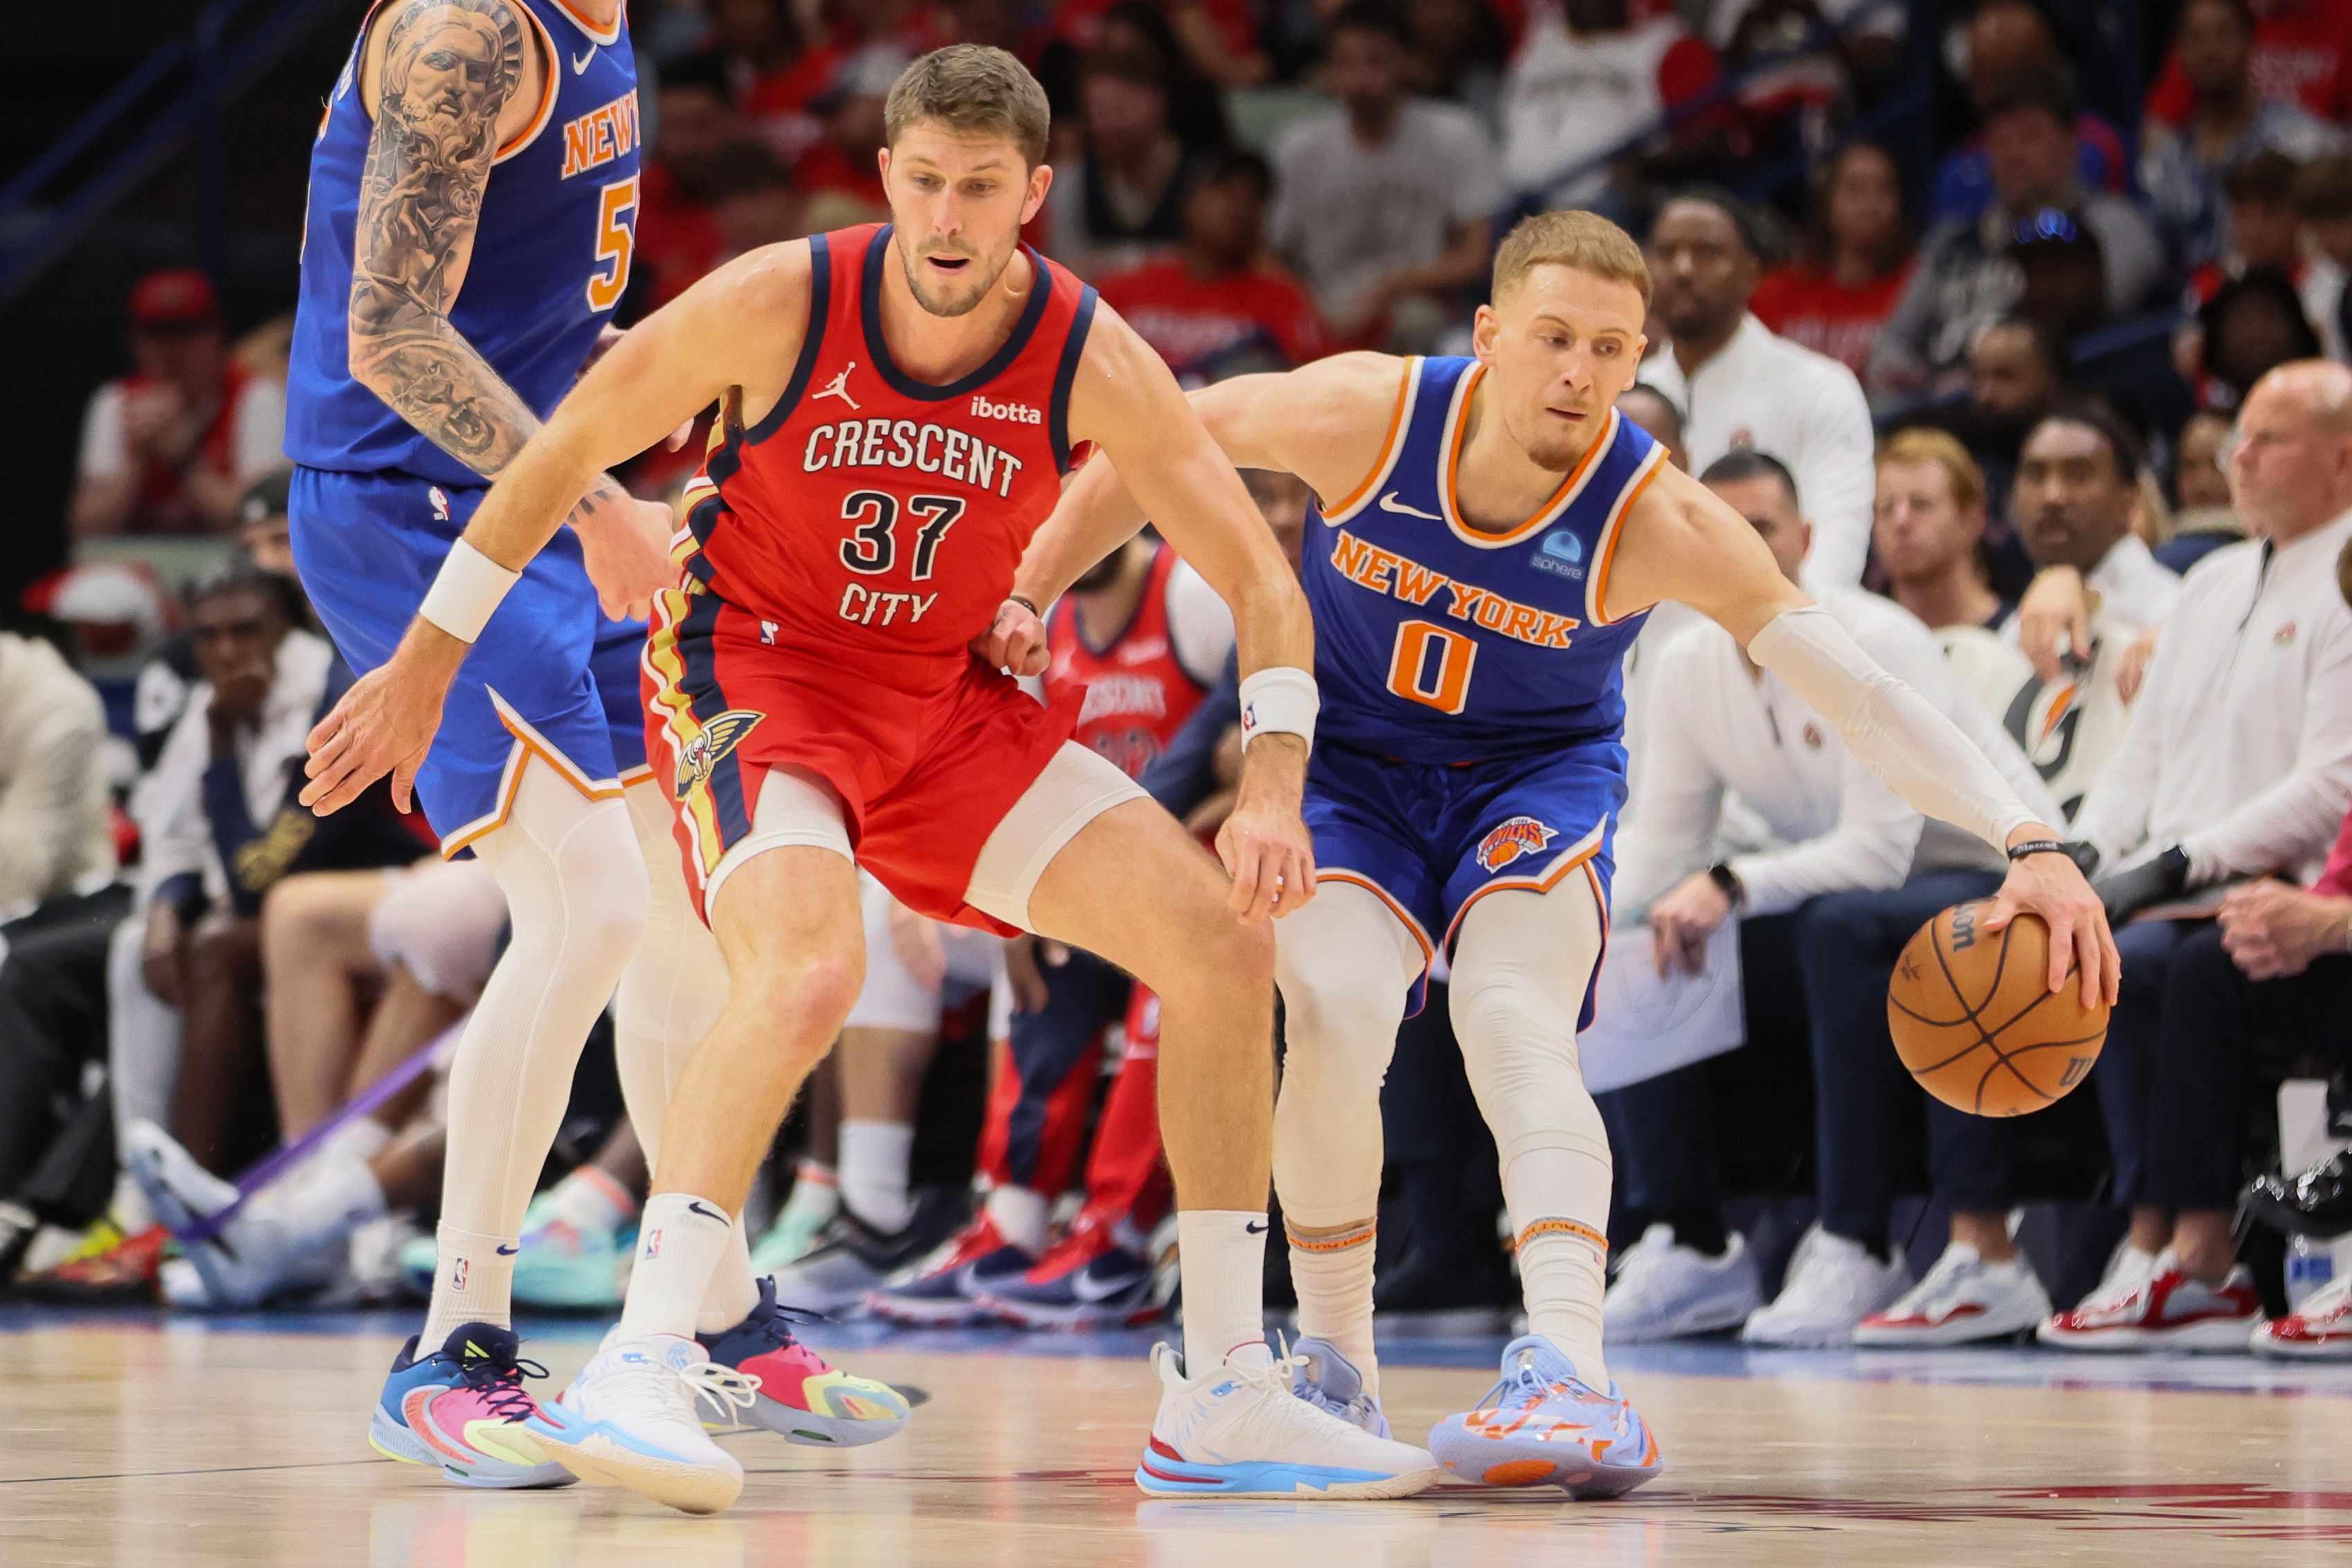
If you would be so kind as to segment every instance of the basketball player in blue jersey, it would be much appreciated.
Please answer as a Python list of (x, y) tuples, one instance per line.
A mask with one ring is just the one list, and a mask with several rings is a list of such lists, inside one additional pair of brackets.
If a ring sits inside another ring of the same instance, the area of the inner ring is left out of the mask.
[[(671, 811), (646, 769), (638, 668), (646, 602), (675, 580), (667, 509), (634, 500), (608, 474), (596, 477), (555, 541), (520, 574), (509, 574), (457, 542), (476, 506), (582, 373), (628, 281), (638, 194), (639, 102), (620, 0), (384, 0), (371, 12), (331, 98), (313, 153), (288, 419), (293, 552), (312, 604), (354, 670), (376, 669), (418, 614), (477, 641), (475, 656), (448, 694), (431, 752), (394, 780), (404, 806), (413, 787), (448, 855), (468, 847), (489, 867), (507, 896), (513, 936), (475, 1010), (451, 1068), (447, 1165), (436, 1274), (424, 1332), (401, 1353), (371, 1420), (374, 1447), (480, 1488), (562, 1485), (572, 1477), (512, 1435), (533, 1412), (509, 1327), (509, 1285), (524, 1212), (563, 1111), (585, 1033), (620, 985), (620, 1074), (650, 1159), (672, 1079), (729, 994), (724, 965), (688, 903), (670, 833)], [(792, 1344), (784, 1321), (756, 1289), (740, 1236), (715, 1275), (698, 1327), (726, 1339), (730, 1363)], [(866, 1394), (855, 1421), (761, 1403), (762, 1423), (836, 1444), (869, 1441), (904, 1426), (904, 1400), (809, 1360), (808, 1384), (823, 1396), (822, 1373)], [(464, 588), (487, 577), (513, 584), (493, 616), (468, 616)]]
[[(2032, 910), (2051, 924), (2053, 991), (2078, 962), (2084, 999), (2115, 994), (2118, 961), (2099, 905), (2050, 826), (2034, 820), (1973, 745), (1783, 578), (1754, 530), (1614, 410), (1643, 355), (1651, 284), (1640, 250), (1621, 229), (1588, 212), (1528, 218), (1501, 246), (1470, 359), (1343, 354), (1286, 374), (1242, 377), (1192, 395), (1208, 427), (1235, 465), (1296, 473), (1324, 500), (1309, 521), (1304, 577), (1316, 618), (1320, 710), (1303, 811), (1314, 836), (1320, 895), (1277, 927), (1277, 974), (1288, 1021), (1274, 1157), (1300, 1305), (1298, 1394), (1384, 1434), (1370, 1333), (1373, 1224), (1382, 1157), (1379, 1090), (1399, 1024), (1441, 945), (1452, 958), (1451, 1012), (1474, 1090), (1497, 1142), (1528, 1308), (1529, 1332), (1506, 1348), (1500, 1383), (1471, 1411), (1438, 1424), (1430, 1449), (1458, 1475), (1498, 1485), (1559, 1484), (1578, 1497), (1619, 1495), (1659, 1472), (1658, 1443), (1609, 1376), (1601, 1343), (1611, 1152), (1576, 1059), (1606, 930), (1613, 826), (1625, 793), (1620, 661), (1651, 605), (1671, 597), (1709, 615), (1809, 703), (1910, 804), (2004, 846), (2012, 864), (1989, 925)], [(1142, 521), (1108, 463), (1086, 468), (1025, 554), (1015, 594), (1042, 605)], [(1018, 667), (1037, 659), (1027, 626), (1002, 625), (987, 653)]]

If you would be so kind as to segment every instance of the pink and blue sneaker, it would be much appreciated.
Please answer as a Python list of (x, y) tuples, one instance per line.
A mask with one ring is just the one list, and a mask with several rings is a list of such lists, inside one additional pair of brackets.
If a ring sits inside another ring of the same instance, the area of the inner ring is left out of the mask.
[(1604, 1394), (1581, 1381), (1569, 1360), (1544, 1336), (1529, 1334), (1511, 1342), (1503, 1353), (1500, 1380), (1474, 1410), (1442, 1420), (1432, 1431), (1429, 1448), (1446, 1469), (1467, 1480), (1497, 1486), (1559, 1485), (1579, 1500), (1615, 1498), (1654, 1479), (1664, 1468), (1656, 1439), (1612, 1380)]
[(778, 1305), (772, 1279), (760, 1278), (761, 1301), (742, 1321), (721, 1333), (695, 1336), (711, 1363), (747, 1374), (758, 1386), (749, 1415), (758, 1426), (802, 1445), (841, 1447), (861, 1446), (886, 1439), (903, 1430), (910, 1415), (909, 1401), (890, 1384), (836, 1370), (795, 1339), (791, 1324), (795, 1316), (806, 1321), (817, 1316)]
[(576, 1479), (562, 1466), (549, 1462), (520, 1424), (540, 1413), (536, 1400), (521, 1387), (524, 1376), (545, 1377), (545, 1368), (519, 1357), (519, 1337), (510, 1330), (476, 1321), (453, 1330), (441, 1350), (418, 1357), (419, 1340), (413, 1336), (400, 1352), (371, 1418), (370, 1443), (378, 1452), (396, 1461), (437, 1467), (451, 1481), (479, 1489), (518, 1489), (567, 1486)]

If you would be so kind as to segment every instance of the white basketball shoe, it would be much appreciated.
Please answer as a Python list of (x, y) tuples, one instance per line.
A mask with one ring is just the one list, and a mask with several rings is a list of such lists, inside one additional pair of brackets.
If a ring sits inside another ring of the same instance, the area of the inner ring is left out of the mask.
[(2022, 1253), (2002, 1262), (1987, 1262), (1973, 1245), (1953, 1241), (1921, 1282), (1891, 1306), (1864, 1319), (1852, 1332), (1856, 1346), (1884, 1348), (1951, 1345), (2006, 1337), (2032, 1331), (2051, 1315), (2052, 1305), (2045, 1290)]
[(586, 1481), (626, 1487), (686, 1512), (714, 1513), (734, 1503), (743, 1486), (740, 1462), (709, 1437), (698, 1405), (706, 1401), (728, 1426), (753, 1404), (759, 1380), (712, 1363), (696, 1341), (667, 1333), (621, 1340), (617, 1329), (563, 1393), (524, 1425), (548, 1457)]
[(1899, 1256), (1882, 1262), (1860, 1243), (1827, 1232), (1817, 1224), (1809, 1229), (1792, 1256), (1780, 1296), (1748, 1317), (1739, 1336), (1747, 1343), (1785, 1347), (1821, 1348), (1850, 1345), (1858, 1324), (1897, 1301), (1913, 1284), (1908, 1268)]
[(1756, 1261), (1739, 1234), (1730, 1232), (1725, 1252), (1713, 1258), (1678, 1242), (1672, 1226), (1658, 1222), (1648, 1226), (1640, 1239), (1622, 1255), (1616, 1277), (1604, 1297), (1602, 1313), (1605, 1342), (1618, 1344), (1647, 1342), (1738, 1327), (1762, 1302)]
[(1144, 1456), (1134, 1475), (1139, 1488), (1154, 1496), (1278, 1499), (1387, 1499), (1417, 1493), (1438, 1479), (1441, 1468), (1427, 1450), (1375, 1436), (1332, 1411), (1293, 1394), (1293, 1363), (1286, 1359), (1255, 1364), (1230, 1360), (1197, 1377), (1187, 1378), (1181, 1353), (1164, 1342), (1154, 1348), (1153, 1363), (1162, 1384), (1162, 1396)]

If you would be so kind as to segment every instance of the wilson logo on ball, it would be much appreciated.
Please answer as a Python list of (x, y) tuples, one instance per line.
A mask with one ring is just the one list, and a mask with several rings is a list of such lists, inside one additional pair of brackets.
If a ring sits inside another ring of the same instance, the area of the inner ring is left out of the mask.
[(1519, 816), (1500, 824), (1483, 839), (1477, 850), (1477, 861), (1482, 868), (1490, 873), (1507, 867), (1526, 855), (1541, 853), (1559, 834), (1531, 816)]

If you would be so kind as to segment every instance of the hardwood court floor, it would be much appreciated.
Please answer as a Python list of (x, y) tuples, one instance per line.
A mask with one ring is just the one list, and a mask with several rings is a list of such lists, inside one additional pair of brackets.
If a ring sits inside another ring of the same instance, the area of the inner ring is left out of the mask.
[[(2352, 1560), (2352, 1373), (2221, 1362), (2099, 1362), (1993, 1350), (1909, 1358), (1746, 1354), (1728, 1345), (1624, 1356), (1618, 1370), (1660, 1433), (1670, 1468), (1658, 1482), (1618, 1504), (1568, 1504), (1556, 1494), (1445, 1489), (1409, 1502), (1374, 1504), (1151, 1502), (1128, 1480), (1153, 1405), (1150, 1374), (1124, 1341), (1111, 1356), (1013, 1354), (1000, 1337), (956, 1353), (887, 1342), (837, 1352), (847, 1364), (932, 1392), (907, 1436), (877, 1447), (826, 1453), (758, 1436), (729, 1439), (753, 1474), (739, 1509), (718, 1519), (687, 1519), (626, 1492), (583, 1487), (530, 1495), (466, 1492), (369, 1454), (361, 1418), (394, 1347), (385, 1334), (231, 1331), (194, 1323), (19, 1321), (22, 1331), (0, 1331), (0, 1563), (7, 1567), (368, 1564), (368, 1568), (1045, 1568), (1103, 1563), (1171, 1568), (1413, 1568), (1441, 1564), (1789, 1564), (1918, 1568), (2033, 1563), (2340, 1564)], [(1390, 1365), (1387, 1405), (1401, 1434), (1420, 1431), (1485, 1388), (1485, 1345), (1429, 1352), (1456, 1366)], [(532, 1342), (562, 1382), (588, 1353), (586, 1332)]]

